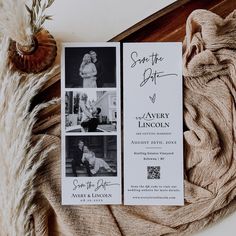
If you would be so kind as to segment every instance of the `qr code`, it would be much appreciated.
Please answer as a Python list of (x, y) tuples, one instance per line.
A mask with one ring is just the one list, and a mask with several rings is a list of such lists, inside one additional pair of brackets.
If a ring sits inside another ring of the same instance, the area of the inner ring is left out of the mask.
[(147, 179), (160, 179), (160, 166), (147, 166)]

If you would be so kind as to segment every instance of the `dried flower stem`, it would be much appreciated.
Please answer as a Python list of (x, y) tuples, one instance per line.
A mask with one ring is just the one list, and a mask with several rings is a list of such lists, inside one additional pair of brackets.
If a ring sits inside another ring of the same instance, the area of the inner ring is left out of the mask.
[(30, 15), (30, 22), (33, 35), (34, 34), (35, 34), (41, 30), (43, 25), (46, 20), (51, 20), (52, 18), (52, 16), (48, 15), (45, 14), (46, 9), (50, 7), (53, 4), (54, 0), (32, 0), (32, 6), (30, 7), (26, 5), (26, 8), (28, 12)]

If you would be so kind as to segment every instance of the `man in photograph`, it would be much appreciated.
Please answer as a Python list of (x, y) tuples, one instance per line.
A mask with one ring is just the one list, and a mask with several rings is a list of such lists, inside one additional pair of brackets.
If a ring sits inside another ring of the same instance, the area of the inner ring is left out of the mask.
[(99, 123), (99, 119), (101, 111), (101, 108), (99, 107), (97, 107), (95, 112), (94, 113), (93, 118), (90, 119), (88, 126), (88, 132), (96, 132), (97, 130), (98, 125)]
[(73, 154), (72, 167), (72, 171), (74, 176), (77, 177), (77, 167), (83, 167), (83, 165), (86, 169), (88, 176), (91, 176), (92, 175), (90, 169), (89, 162), (85, 160), (83, 163), (82, 160), (84, 149), (84, 142), (81, 140), (79, 140), (78, 145), (78, 147)]
[(98, 125), (99, 123), (99, 119), (101, 111), (101, 108), (99, 107), (91, 114), (91, 118), (89, 118), (85, 121), (82, 122), (81, 125), (85, 131), (90, 132), (96, 132), (97, 130)]
[(96, 74), (97, 80), (97, 87), (102, 87), (103, 85), (101, 75), (102, 77), (102, 65), (100, 61), (99, 59), (98, 61), (97, 54), (95, 51), (90, 51), (89, 53), (91, 57), (92, 62), (95, 66), (97, 71), (97, 76)]

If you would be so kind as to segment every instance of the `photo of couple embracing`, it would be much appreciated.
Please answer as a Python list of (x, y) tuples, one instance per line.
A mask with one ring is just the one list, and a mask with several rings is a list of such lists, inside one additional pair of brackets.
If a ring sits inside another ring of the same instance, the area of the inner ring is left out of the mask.
[(82, 63), (81, 63), (79, 71), (80, 72), (79, 74), (80, 76), (83, 80), (83, 88), (97, 88), (97, 81), (100, 82), (101, 75), (102, 71), (102, 66), (100, 62), (101, 61), (98, 61), (96, 52), (92, 51), (89, 51), (91, 52), (85, 54), (83, 57)]
[(116, 47), (70, 47), (65, 49), (65, 78), (66, 76), (65, 84), (66, 88), (116, 88)]

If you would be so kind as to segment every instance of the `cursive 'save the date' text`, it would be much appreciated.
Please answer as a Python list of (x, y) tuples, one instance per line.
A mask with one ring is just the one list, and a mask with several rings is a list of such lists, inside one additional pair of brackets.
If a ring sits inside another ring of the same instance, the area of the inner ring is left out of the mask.
[(80, 181), (78, 179), (74, 179), (73, 182), (73, 191), (75, 191), (81, 189), (87, 189), (87, 190), (91, 189), (95, 191), (95, 192), (101, 189), (105, 191), (106, 189), (107, 191), (107, 187), (116, 185), (120, 185), (117, 183), (113, 183), (106, 181), (103, 179), (98, 179), (97, 181), (93, 182), (95, 181), (78, 182)]

